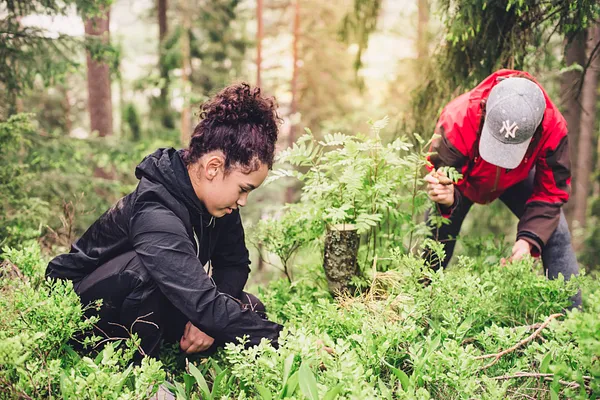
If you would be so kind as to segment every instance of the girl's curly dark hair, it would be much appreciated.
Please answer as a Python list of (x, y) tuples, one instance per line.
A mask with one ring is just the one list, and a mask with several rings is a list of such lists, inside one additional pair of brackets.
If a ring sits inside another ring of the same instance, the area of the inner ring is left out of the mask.
[(189, 147), (184, 154), (184, 161), (188, 164), (196, 162), (202, 155), (212, 151), (219, 150), (223, 152), (225, 157), (225, 171), (229, 170), (231, 166), (238, 164), (248, 173), (257, 170), (260, 166), (260, 162), (267, 164), (270, 170), (273, 163), (275, 147), (278, 134), (278, 125), (281, 120), (276, 112), (277, 106), (274, 98), (261, 96), (260, 88), (251, 86), (246, 83), (229, 85), (200, 107), (200, 121), (194, 130)]

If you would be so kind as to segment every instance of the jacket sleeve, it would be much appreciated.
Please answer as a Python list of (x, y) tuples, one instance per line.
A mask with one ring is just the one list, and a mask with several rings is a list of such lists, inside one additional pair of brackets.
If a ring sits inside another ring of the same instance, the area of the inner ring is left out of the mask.
[(248, 345), (257, 345), (263, 337), (271, 340), (275, 347), (282, 326), (264, 319), (250, 310), (244, 310), (238, 302), (226, 294), (218, 292), (216, 286), (208, 276), (196, 255), (196, 250), (186, 231), (184, 223), (169, 209), (157, 202), (144, 202), (136, 205), (136, 209), (130, 222), (130, 239), (137, 254), (162, 293), (196, 326), (208, 334), (225, 342), (236, 342), (236, 338), (248, 335)]
[[(430, 152), (431, 154), (426, 157), (429, 162), (428, 169), (430, 171), (446, 166), (453, 167), (466, 178), (469, 158), (467, 152), (458, 148), (466, 148), (462, 138), (459, 126), (465, 122), (459, 123), (450, 117), (449, 113), (444, 109), (437, 123), (435, 131), (436, 135), (432, 141)], [(461, 201), (462, 194), (455, 184), (454, 197), (454, 204), (450, 207), (446, 207), (438, 205), (438, 209), (443, 217), (449, 218), (454, 210)]]
[(550, 237), (558, 226), (562, 205), (567, 202), (569, 197), (571, 176), (569, 154), (568, 141), (566, 133), (554, 148), (550, 147), (543, 150), (536, 163), (536, 167), (533, 192), (526, 204), (524, 213), (519, 222), (517, 238), (526, 240), (534, 246), (533, 255), (539, 255)]
[(226, 293), (238, 299), (240, 299), (250, 271), (249, 265), (250, 265), (249, 253), (245, 244), (244, 231), (239, 211), (237, 209), (231, 216), (232, 221), (228, 224), (227, 229), (219, 234), (218, 241), (211, 259), (213, 266), (213, 278), (220, 292)]

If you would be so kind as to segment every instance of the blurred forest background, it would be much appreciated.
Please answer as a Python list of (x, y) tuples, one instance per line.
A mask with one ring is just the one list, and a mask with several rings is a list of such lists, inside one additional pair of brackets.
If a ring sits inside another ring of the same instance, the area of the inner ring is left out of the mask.
[[(0, 248), (38, 240), (47, 251), (63, 250), (118, 198), (135, 188), (134, 166), (157, 147), (184, 147), (196, 123), (199, 104), (229, 83), (244, 81), (260, 86), (264, 93), (277, 97), (283, 119), (279, 149), (289, 146), (308, 126), (317, 137), (338, 131), (348, 134), (368, 131), (367, 121), (390, 116), (385, 142), (401, 135), (431, 137), (441, 107), (455, 96), (469, 89), (497, 68), (527, 69), (543, 84), (568, 121), (573, 174), (572, 197), (566, 208), (579, 260), (591, 270), (600, 264), (600, 126), (599, 109), (600, 37), (599, 6), (595, 0), (507, 0), (96, 0), (0, 0)], [(490, 236), (500, 245), (513, 240), (517, 221), (502, 204), (474, 208), (464, 225), (461, 244), (465, 252), (482, 242), (469, 239)], [(257, 191), (243, 213), (247, 230), (258, 220), (298, 198), (298, 187), (282, 180)], [(263, 270), (262, 261), (254, 252), (254, 272)]]

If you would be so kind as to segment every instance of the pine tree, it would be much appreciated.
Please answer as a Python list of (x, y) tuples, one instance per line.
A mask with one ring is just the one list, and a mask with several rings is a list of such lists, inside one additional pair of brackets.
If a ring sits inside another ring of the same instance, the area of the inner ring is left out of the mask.
[(75, 6), (81, 16), (85, 18), (98, 15), (103, 6), (111, 2), (108, 0), (0, 0), (0, 10), (3, 10), (0, 20), (0, 91), (2, 98), (0, 104), (7, 104), (4, 108), (0, 105), (0, 120), (17, 110), (17, 98), (23, 91), (32, 87), (36, 76), (40, 76), (45, 84), (49, 86), (63, 79), (69, 69), (76, 67), (78, 63), (75, 56), (78, 48), (82, 48), (84, 43), (80, 40), (64, 35), (50, 35), (42, 29), (34, 27), (24, 26), (19, 22), (23, 17), (34, 14), (41, 15), (65, 15)]

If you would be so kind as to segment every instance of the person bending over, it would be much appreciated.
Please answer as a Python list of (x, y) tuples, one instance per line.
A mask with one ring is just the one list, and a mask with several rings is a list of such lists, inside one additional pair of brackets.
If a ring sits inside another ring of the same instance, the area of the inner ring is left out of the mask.
[(136, 332), (141, 339), (141, 348), (144, 354), (156, 357), (162, 342), (177, 342), (186, 353), (209, 352), (228, 342), (236, 342), (238, 337), (248, 336), (248, 345), (256, 345), (265, 337), (276, 347), (282, 326), (266, 319), (264, 306), (257, 298), (243, 291), (248, 278), (250, 262), (239, 209), (247, 204), (249, 193), (261, 185), (272, 166), (279, 119), (274, 99), (263, 97), (258, 89), (245, 84), (237, 84), (225, 88), (201, 107), (200, 121), (195, 128), (188, 149), (160, 149), (149, 155), (136, 167), (135, 174), (139, 181), (135, 190), (121, 199), (98, 219), (72, 246), (69, 253), (57, 256), (48, 265), (46, 275), (51, 278), (71, 280), (84, 305), (102, 298), (97, 329), (101, 335), (108, 337), (125, 337)]
[[(429, 157), (431, 172), (425, 177), (429, 198), (438, 204), (439, 212), (451, 222), (440, 227), (431, 227), (434, 238), (444, 244), (446, 256), (440, 261), (430, 252), (425, 256), (434, 268), (446, 267), (451, 259), (461, 226), (473, 203), (487, 204), (498, 198), (519, 218), (517, 238), (512, 250), (512, 259), (517, 260), (528, 254), (541, 257), (547, 276), (554, 280), (560, 273), (567, 279), (578, 274), (579, 268), (571, 243), (571, 238), (562, 207), (569, 197), (571, 176), (566, 121), (543, 89), (528, 73), (512, 70), (500, 70), (489, 76), (472, 90), (454, 99), (443, 109), (436, 128), (437, 137), (433, 140), (431, 150), (434, 154)], [(455, 184), (448, 184), (446, 179), (440, 177), (438, 169), (445, 166), (455, 167), (464, 177)], [(573, 300), (573, 306), (580, 306), (581, 298), (579, 293)]]

